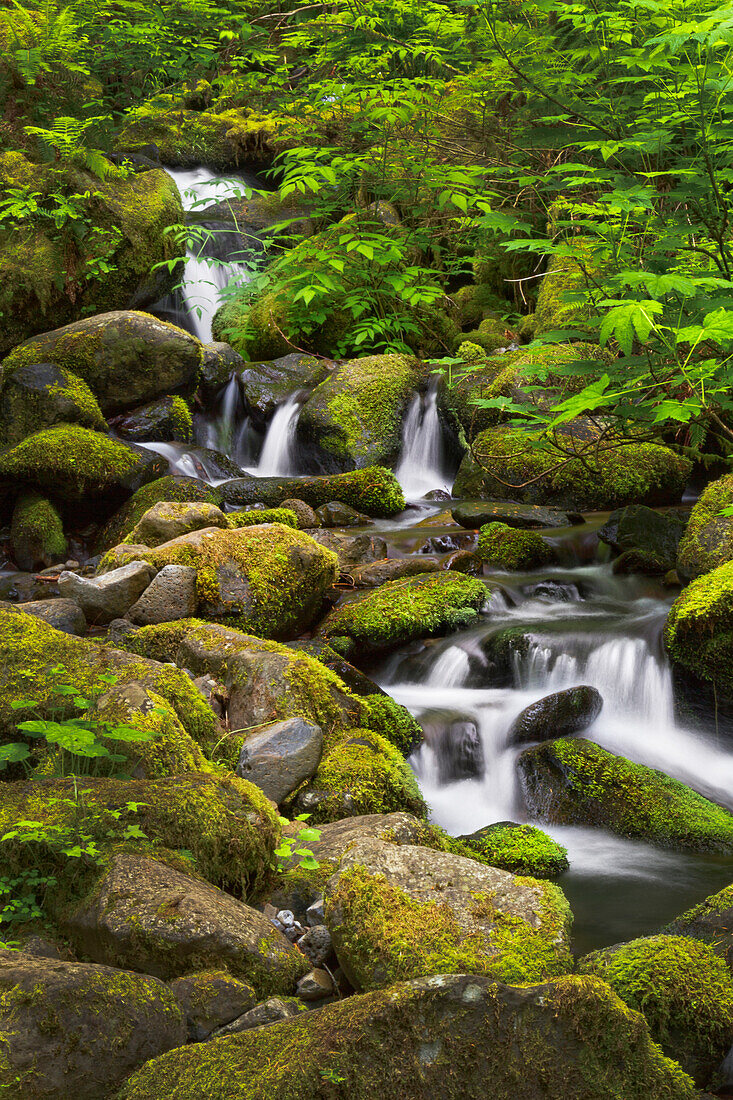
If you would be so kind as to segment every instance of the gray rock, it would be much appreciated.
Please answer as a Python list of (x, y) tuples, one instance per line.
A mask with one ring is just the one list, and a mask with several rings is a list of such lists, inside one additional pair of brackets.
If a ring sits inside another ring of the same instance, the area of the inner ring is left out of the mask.
[(464, 528), (475, 529), (492, 522), (501, 522), (508, 526), (521, 529), (544, 528), (561, 528), (585, 522), (581, 514), (542, 506), (501, 501), (497, 502), (486, 501), (477, 503), (463, 502), (452, 509), (453, 519)]
[(182, 565), (167, 565), (161, 570), (127, 613), (127, 618), (136, 625), (142, 626), (174, 621), (195, 615), (198, 602), (196, 587), (196, 570), (191, 567)]
[(323, 922), (325, 918), (324, 900), (321, 896), (308, 906), (306, 913), (306, 918), (310, 927), (316, 927), (323, 926)]
[(296, 498), (291, 498), (283, 501), (280, 507), (293, 511), (296, 515), (298, 519), (298, 524), (301, 529), (313, 529), (321, 527), (321, 521), (316, 511), (303, 501)]
[(84, 381), (63, 367), (50, 363), (36, 362), (19, 367), (2, 380), (2, 399), (0, 403), (0, 444), (3, 448), (13, 446), (33, 432), (61, 423), (77, 423), (89, 428), (105, 432), (106, 425), (95, 399)]
[[(424, 823), (408, 813), (401, 812), (386, 814), (374, 814), (349, 817), (327, 824), (319, 826), (320, 836), (318, 840), (308, 843), (315, 857), (321, 864), (330, 863), (337, 865), (345, 853), (359, 841), (370, 838), (381, 839), (388, 839), (395, 844), (417, 844), (424, 831)], [(322, 914), (316, 924), (324, 923)]]
[(96, 1100), (113, 1095), (136, 1067), (185, 1042), (186, 1028), (180, 1004), (168, 987), (154, 978), (104, 966), (67, 962), (3, 949), (0, 953), (0, 1031), (3, 1037), (1, 1082), (7, 1097), (19, 1100)]
[(194, 1041), (204, 1041), (216, 1029), (232, 1021), (251, 1009), (256, 1003), (256, 994), (252, 987), (224, 970), (194, 973), (171, 981), (169, 986), (181, 1004), (187, 1020), (189, 1040)]
[(299, 948), (316, 968), (320, 967), (327, 961), (332, 949), (332, 939), (329, 931), (325, 924), (311, 926), (298, 943)]
[(192, 878), (156, 860), (120, 852), (112, 860), (94, 889), (63, 921), (63, 930), (81, 952), (98, 962), (114, 958), (115, 963), (169, 980), (194, 967), (226, 968), (239, 977), (250, 980), (257, 990), (289, 992), (308, 966), (304, 957), (257, 911), (206, 882)]
[(508, 735), (508, 744), (513, 745), (544, 741), (578, 734), (591, 726), (601, 712), (603, 705), (602, 695), (595, 688), (588, 686), (579, 686), (549, 695), (531, 704), (521, 712), (512, 725)]
[(0, 604), (3, 610), (27, 613), (41, 619), (62, 632), (78, 636), (82, 636), (86, 633), (87, 625), (85, 617), (77, 602), (71, 599), (57, 598), (58, 599), (36, 600), (25, 603), (13, 604), (4, 602)]
[(368, 564), (387, 558), (387, 543), (383, 538), (366, 534), (351, 536), (335, 531), (320, 530), (311, 532), (311, 536), (321, 545), (334, 551), (337, 555), (339, 562), (339, 566), (342, 571), (349, 572), (357, 566)]
[(190, 442), (190, 422), (180, 417), (176, 398), (167, 395), (128, 411), (112, 419), (110, 423), (118, 436), (132, 442), (145, 442), (149, 441), (164, 442), (169, 441)]
[(475, 719), (470, 715), (446, 708), (434, 708), (422, 713), (419, 719), (425, 743), (432, 749), (437, 763), (439, 783), (446, 784), (470, 778), (480, 778), (485, 772), (485, 761), (483, 745)]
[(297, 1015), (302, 1011), (302, 1006), (293, 998), (273, 997), (251, 1009), (227, 1025), (217, 1029), (211, 1034), (212, 1039), (235, 1034), (276, 1023)]
[(322, 1000), (336, 992), (333, 982), (327, 971), (316, 967), (301, 978), (297, 986), (297, 995), (306, 1002)]
[(299, 717), (295, 717), (275, 724), (246, 739), (242, 747), (236, 770), (237, 775), (255, 784), (273, 801), (279, 804), (306, 779), (314, 774), (319, 764), (323, 747), (323, 736), (320, 727)]
[(339, 501), (332, 501), (318, 507), (316, 513), (323, 527), (328, 528), (363, 526), (371, 524), (371, 519)]
[(643, 505), (631, 505), (613, 512), (598, 533), (599, 539), (609, 545), (619, 555), (614, 564), (614, 572), (637, 572), (655, 574), (664, 574), (675, 567), (679, 545), (685, 529), (685, 520), (674, 514), (661, 514)]
[(128, 536), (129, 542), (153, 548), (193, 531), (209, 527), (227, 528), (228, 524), (225, 514), (214, 504), (202, 501), (194, 502), (176, 502), (162, 501), (155, 504), (145, 512)]
[(417, 557), (398, 558), (379, 561), (353, 569), (352, 574), (357, 588), (373, 588), (402, 577), (440, 571), (441, 565), (440, 560), (434, 557), (421, 556)]
[(148, 586), (155, 575), (155, 569), (144, 561), (132, 561), (99, 577), (88, 579), (68, 571), (62, 572), (57, 583), (61, 596), (76, 601), (90, 624), (108, 624), (114, 619), (124, 616)]
[(227, 382), (233, 373), (241, 369), (244, 364), (244, 360), (229, 344), (222, 342), (213, 342), (203, 345), (203, 361), (200, 372), (200, 387), (209, 396), (214, 396)]

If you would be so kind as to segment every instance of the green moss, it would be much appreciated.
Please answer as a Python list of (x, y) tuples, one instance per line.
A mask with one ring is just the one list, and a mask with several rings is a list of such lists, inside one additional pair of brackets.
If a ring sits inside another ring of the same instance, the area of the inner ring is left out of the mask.
[(237, 479), (221, 488), (228, 503), (236, 505), (263, 503), (269, 506), (277, 506), (287, 499), (299, 499), (314, 508), (336, 500), (370, 516), (391, 516), (405, 509), (405, 500), (401, 487), (391, 470), (379, 466), (375, 466), (334, 475), (300, 478), (255, 477)]
[(560, 890), (548, 883), (535, 883), (542, 896), (536, 928), (523, 919), (497, 911), (490, 894), (475, 894), (469, 914), (463, 912), (461, 923), (445, 901), (417, 901), (382, 876), (373, 874), (359, 865), (341, 873), (327, 900), (327, 922), (338, 921), (338, 951), (346, 957), (360, 989), (370, 990), (397, 981), (438, 974), (455, 973), (483, 974), (510, 984), (528, 983), (569, 972), (573, 962), (568, 950), (562, 946), (570, 920), (570, 910)]
[(465, 627), (473, 623), (486, 600), (486, 588), (481, 581), (461, 574), (440, 572), (410, 577), (385, 583), (373, 591), (339, 607), (329, 614), (319, 629), (318, 634), (332, 639), (347, 635), (362, 649), (381, 650), (404, 644), (412, 640), (442, 634)]
[(39, 565), (46, 566), (62, 561), (66, 558), (68, 547), (61, 519), (56, 509), (46, 498), (35, 492), (25, 492), (19, 497), (13, 511), (10, 534), (12, 549), (19, 568), (31, 570)]
[(536, 569), (555, 560), (556, 556), (553, 547), (536, 532), (513, 528), (499, 522), (492, 522), (481, 527), (476, 552), (482, 560), (495, 567), (511, 571)]
[(666, 848), (733, 853), (733, 815), (680, 782), (660, 772), (612, 754), (590, 741), (578, 738), (554, 740), (525, 751), (518, 760), (528, 806), (544, 820), (555, 823), (605, 827), (622, 836), (647, 839)]
[(236, 529), (248, 526), (271, 523), (275, 523), (298, 530), (299, 526), (296, 514), (289, 509), (283, 508), (235, 512), (229, 513), (226, 517), (230, 527)]
[(665, 641), (672, 659), (703, 680), (710, 681), (726, 695), (733, 693), (733, 666), (730, 661), (733, 654), (733, 561), (699, 577), (684, 589), (670, 609), (665, 630)]
[(456, 357), (466, 362), (471, 362), (485, 359), (486, 355), (485, 349), (481, 346), (465, 339), (459, 346), (456, 351)]
[(193, 421), (191, 411), (187, 402), (179, 396), (171, 396), (170, 418), (174, 434), (174, 438), (183, 442), (187, 442), (192, 439), (193, 429)]
[(103, 527), (97, 537), (95, 548), (98, 552), (120, 544), (136, 526), (146, 511), (155, 504), (161, 502), (193, 502), (202, 501), (220, 506), (222, 502), (221, 494), (216, 488), (194, 478), (170, 475), (155, 480), (137, 490), (133, 495), (111, 518)]
[[(404, 811), (422, 817), (426, 815), (426, 807), (411, 769), (399, 751), (383, 737), (370, 730), (351, 729), (342, 739), (329, 738), (323, 757), (315, 774), (306, 788), (315, 795), (315, 807), (311, 809), (313, 822), (334, 821), (351, 814), (371, 814)], [(288, 798), (286, 805), (298, 805), (298, 794)]]
[(662, 446), (650, 443), (621, 443), (613, 449), (567, 461), (547, 443), (518, 429), (501, 427), (484, 431), (474, 441), (471, 453), (464, 458), (454, 486), (454, 496), (495, 500), (514, 499), (524, 503), (539, 503), (580, 510), (599, 510), (641, 503), (652, 505), (668, 504), (679, 499), (691, 468), (690, 462)]
[(568, 869), (569, 865), (566, 849), (542, 831), (530, 825), (506, 825), (498, 824), (487, 828), (457, 844), (463, 849), (460, 853), (510, 872), (544, 879), (557, 877)]
[(566, 328), (579, 329), (587, 328), (591, 313), (585, 301), (585, 293), (592, 284), (590, 280), (593, 274), (592, 258), (588, 249), (584, 248), (580, 237), (573, 240), (573, 248), (578, 259), (567, 256), (555, 256), (550, 261), (547, 272), (541, 282), (536, 304), (534, 334), (538, 336), (544, 333)]
[(0, 447), (6, 449), (20, 442), (29, 435), (60, 422), (73, 422), (97, 431), (106, 431), (106, 424), (98, 404), (91, 391), (83, 380), (65, 368), (40, 364), (30, 366), (19, 376), (2, 377), (0, 411)]
[(683, 937), (659, 935), (635, 940), (615, 947), (594, 952), (579, 961), (579, 971), (600, 976), (631, 1007), (645, 1016), (653, 1038), (669, 1057), (673, 1057), (701, 1086), (707, 1084), (711, 1073), (728, 1051), (733, 1033), (733, 979), (725, 963), (707, 946)]
[(695, 578), (733, 560), (733, 517), (719, 515), (721, 511), (733, 504), (733, 474), (728, 474), (706, 487), (693, 508), (678, 550), (677, 569), (680, 576), (689, 579)]
[(386, 694), (375, 694), (362, 697), (362, 703), (368, 716), (363, 722), (368, 728), (378, 733), (398, 749), (404, 756), (408, 756), (422, 741), (422, 730), (419, 724), (406, 708)]

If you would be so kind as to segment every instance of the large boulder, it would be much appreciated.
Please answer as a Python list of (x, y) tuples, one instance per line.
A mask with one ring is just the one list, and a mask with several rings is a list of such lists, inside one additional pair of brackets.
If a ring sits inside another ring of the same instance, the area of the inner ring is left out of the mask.
[(557, 553), (554, 547), (534, 530), (520, 529), (495, 521), (480, 528), (476, 553), (479, 558), (495, 568), (510, 571), (526, 571), (540, 568), (556, 561)]
[(257, 999), (254, 989), (246, 983), (230, 974), (227, 970), (210, 970), (193, 973), (173, 980), (168, 984), (185, 1012), (190, 1040), (199, 1042), (207, 1038), (215, 1029), (227, 1024), (253, 1008)]
[(643, 1016), (627, 1008), (603, 981), (590, 977), (567, 976), (538, 986), (510, 987), (474, 974), (427, 977), (348, 999), (262, 1029), (171, 1052), (148, 1063), (130, 1078), (119, 1100), (158, 1100), (167, 1094), (179, 1100), (202, 1100), (215, 1081), (217, 1100), (241, 1100), (245, 1087), (251, 1100), (296, 1096), (301, 1100), (325, 1100), (328, 1094), (389, 1100), (487, 1100), (572, 1100), (695, 1100), (697, 1093), (690, 1078), (652, 1042)]
[(335, 552), (338, 558), (340, 569), (345, 572), (352, 572), (356, 567), (380, 561), (387, 557), (387, 543), (383, 538), (367, 534), (349, 535), (344, 532), (327, 530), (317, 530), (308, 533), (321, 545)]
[(697, 578), (684, 589), (670, 609), (665, 629), (665, 642), (671, 659), (700, 680), (711, 682), (722, 698), (733, 696), (733, 560)]
[(186, 565), (197, 571), (198, 614), (207, 619), (223, 621), (267, 638), (291, 638), (309, 627), (320, 609), (326, 589), (338, 578), (337, 556), (319, 545), (306, 534), (278, 524), (263, 524), (236, 529), (206, 528), (188, 533), (152, 549), (123, 545), (107, 553), (100, 566), (103, 573), (132, 558), (147, 561), (158, 570), (169, 565)]
[(523, 744), (570, 736), (582, 732), (591, 726), (602, 710), (603, 700), (597, 689), (589, 686), (579, 686), (546, 696), (525, 708), (517, 717), (511, 727), (507, 739), (509, 744)]
[(191, 617), (195, 614), (198, 606), (197, 583), (197, 574), (194, 568), (183, 565), (168, 565), (163, 567), (132, 606), (127, 610), (126, 616), (133, 624), (141, 626), (169, 622)]
[(538, 505), (520, 504), (502, 501), (496, 502), (463, 502), (452, 507), (451, 514), (455, 522), (468, 529), (477, 529), (489, 523), (498, 522), (517, 529), (556, 528), (571, 526), (582, 521), (582, 516), (576, 513), (568, 513), (558, 509), (546, 508)]
[(552, 824), (592, 826), (605, 828), (622, 836), (648, 840), (663, 847), (699, 851), (733, 853), (733, 815), (679, 782), (660, 772), (617, 756), (584, 739), (558, 739), (524, 751), (518, 759), (519, 774), (528, 809), (538, 820)]
[(164, 394), (194, 386), (203, 355), (201, 343), (184, 330), (142, 312), (118, 310), (87, 318), (37, 336), (14, 348), (1, 364), (3, 388), (16, 370), (31, 364), (48, 363), (64, 368), (83, 379), (98, 401), (103, 413), (107, 415), (131, 408)]
[(0, 955), (0, 1030), (3, 1040), (0, 1068), (0, 1088), (9, 1100), (99, 1100), (112, 1096), (133, 1070), (147, 1061), (186, 1042), (186, 1028), (182, 1009), (173, 992), (155, 978), (108, 967), (38, 957), (17, 951), (1, 950)]
[(562, 454), (542, 441), (533, 446), (531, 437), (520, 429), (501, 427), (481, 432), (461, 463), (453, 488), (453, 495), (494, 501), (506, 499), (579, 511), (612, 509), (635, 503), (661, 505), (679, 502), (692, 464), (663, 446), (650, 443), (633, 443), (602, 451), (599, 457), (591, 449), (584, 459), (561, 460)]
[(67, 555), (68, 545), (63, 529), (63, 523), (58, 511), (49, 500), (37, 492), (31, 490), (22, 493), (17, 499), (12, 514), (10, 535), (12, 551), (15, 562), (20, 569), (30, 571), (64, 561)]
[(279, 506), (285, 499), (296, 498), (315, 508), (334, 500), (338, 500), (370, 516), (389, 517), (403, 510), (405, 506), (404, 494), (393, 472), (382, 467), (370, 467), (340, 474), (304, 478), (260, 477), (251, 476), (233, 479), (224, 485), (221, 490), (224, 500), (230, 505), (244, 505), (262, 503), (269, 507)]
[(147, 450), (133, 447), (102, 434), (76, 425), (60, 424), (33, 434), (0, 456), (0, 486), (4, 482), (7, 487), (29, 486), (48, 496), (98, 515), (100, 509), (117, 506), (144, 484), (161, 476), (167, 465), (164, 459)]
[(242, 746), (235, 773), (253, 783), (272, 801), (279, 804), (294, 790), (314, 774), (320, 761), (323, 745), (323, 736), (320, 727), (297, 717), (270, 725), (247, 737)]
[(680, 915), (664, 928), (664, 932), (674, 936), (683, 936), (698, 940), (710, 947), (717, 955), (724, 959), (732, 973), (733, 971), (733, 886), (728, 886)]
[(677, 560), (677, 569), (680, 576), (687, 580), (695, 578), (733, 560), (733, 517), (719, 514), (733, 504), (733, 474), (727, 474), (706, 487), (693, 508), (679, 546)]
[(80, 953), (96, 962), (111, 963), (168, 980), (200, 968), (225, 967), (251, 984), (259, 996), (292, 992), (298, 979), (308, 970), (308, 962), (288, 940), (261, 913), (215, 887), (147, 856), (119, 852), (113, 857), (89, 895), (64, 916), (60, 926)]
[(446, 634), (470, 625), (476, 621), (487, 597), (487, 588), (480, 580), (453, 572), (430, 573), (388, 582), (338, 607), (328, 615), (318, 629), (318, 636), (326, 638), (349, 638), (362, 653), (384, 651), (417, 639)]
[(409, 404), (425, 376), (425, 367), (415, 359), (404, 355), (391, 354), (355, 359), (339, 364), (315, 390), (302, 409), (298, 424), (298, 432), (301, 439), (308, 444), (327, 470), (345, 470), (374, 465), (394, 466), (400, 455), (402, 423)]
[[(25, 188), (42, 197), (38, 203), (57, 202), (59, 194), (70, 200), (82, 219), (89, 219), (89, 229), (78, 237), (67, 230), (59, 232), (48, 215), (24, 218), (22, 231), (6, 223), (0, 231), (0, 314), (3, 318), (0, 346), (0, 356), (35, 333), (46, 331), (52, 325), (66, 324), (85, 314), (141, 307), (156, 301), (175, 284), (179, 274), (163, 264), (182, 254), (182, 245), (166, 229), (183, 222), (183, 210), (175, 184), (162, 169), (124, 175), (113, 168), (103, 180), (68, 157), (42, 164), (30, 162), (19, 150), (0, 153), (0, 189)], [(49, 362), (45, 355), (30, 361)], [(3, 50), (10, 49), (12, 44), (4, 39)], [(58, 114), (73, 113), (74, 105)]]
[[(200, 479), (181, 475), (165, 475), (143, 486), (114, 514), (100, 530), (95, 543), (95, 552), (101, 552), (123, 541), (131, 541), (130, 536), (137, 524), (149, 509), (161, 502), (169, 503), (202, 502), (217, 506), (222, 503), (222, 494), (217, 488)], [(178, 530), (176, 534), (184, 533)]]
[(600, 540), (610, 545), (618, 556), (614, 566), (615, 571), (665, 574), (675, 568), (679, 543), (685, 529), (685, 521), (678, 516), (660, 513), (642, 505), (632, 505), (614, 511), (598, 533)]
[(228, 528), (229, 524), (225, 515), (216, 505), (205, 501), (180, 502), (174, 501), (159, 501), (146, 511), (124, 540), (130, 544), (143, 545), (153, 548), (196, 530), (215, 527)]
[(101, 431), (106, 430), (106, 425), (98, 404), (87, 384), (70, 370), (52, 363), (30, 363), (3, 374), (0, 383), (0, 449), (10, 448), (35, 432), (58, 423), (77, 423), (84, 427)]
[(155, 573), (152, 567), (145, 561), (134, 561), (97, 578), (86, 578), (69, 571), (63, 571), (58, 580), (59, 591), (62, 597), (74, 600), (82, 610), (88, 623), (96, 625), (107, 624), (114, 619), (124, 616), (149, 585)]
[(83, 613), (77, 603), (72, 600), (60, 598), (50, 598), (13, 604), (0, 600), (0, 610), (11, 613), (19, 613), (37, 617), (56, 629), (66, 633), (82, 637), (87, 631), (87, 624)]
[(186, 443), (191, 440), (193, 426), (190, 408), (182, 397), (167, 395), (113, 418), (111, 424), (118, 436), (130, 442), (173, 441)]
[(263, 427), (269, 422), (279, 405), (283, 404), (297, 390), (313, 390), (325, 379), (334, 365), (328, 360), (296, 352), (271, 361), (245, 363), (237, 370), (247, 407), (254, 420)]
[(701, 1088), (709, 1083), (711, 1075), (728, 1051), (733, 1041), (733, 979), (724, 962), (715, 955), (710, 947), (679, 936), (658, 935), (639, 939), (592, 952), (579, 960), (578, 969), (581, 974), (593, 974), (606, 981), (628, 1006), (643, 1014), (647, 1021), (651, 1035), (667, 1056), (676, 1060)]
[(511, 822), (498, 822), (459, 838), (472, 857), (515, 874), (526, 875), (536, 878), (555, 878), (569, 869), (567, 850), (545, 833), (533, 826)]
[(338, 870), (329, 881), (325, 892), (326, 918), (340, 965), (356, 989), (375, 989), (399, 980), (448, 973), (486, 974), (501, 982), (530, 983), (567, 973), (573, 968), (569, 944), (570, 911), (562, 892), (550, 883), (521, 878), (465, 857), (418, 846), (397, 845), (374, 838), (357, 841), (343, 856)]

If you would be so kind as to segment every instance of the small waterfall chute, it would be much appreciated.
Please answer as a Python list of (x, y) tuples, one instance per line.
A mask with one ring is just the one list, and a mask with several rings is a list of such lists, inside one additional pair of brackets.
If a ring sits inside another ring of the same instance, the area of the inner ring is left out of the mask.
[(268, 428), (257, 465), (252, 471), (258, 476), (288, 476), (294, 474), (296, 433), (298, 419), (301, 411), (304, 397), (302, 391), (297, 391), (276, 409)]
[(403, 426), (402, 439), (402, 454), (394, 473), (408, 499), (418, 499), (432, 490), (439, 489), (449, 492), (451, 487), (450, 477), (447, 473), (442, 429), (437, 404), (437, 381), (432, 381), (425, 395), (416, 394), (410, 403)]

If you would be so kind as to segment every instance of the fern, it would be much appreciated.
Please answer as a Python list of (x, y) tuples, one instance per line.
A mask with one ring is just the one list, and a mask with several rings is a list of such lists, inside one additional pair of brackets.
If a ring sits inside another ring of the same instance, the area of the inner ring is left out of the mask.
[(107, 121), (105, 117), (96, 117), (83, 120), (67, 116), (63, 116), (54, 120), (51, 129), (27, 125), (24, 130), (28, 135), (36, 137), (46, 149), (52, 151), (56, 158), (69, 161), (87, 169), (100, 179), (106, 178), (114, 168), (100, 150), (87, 146), (85, 142), (88, 131), (97, 124)]

